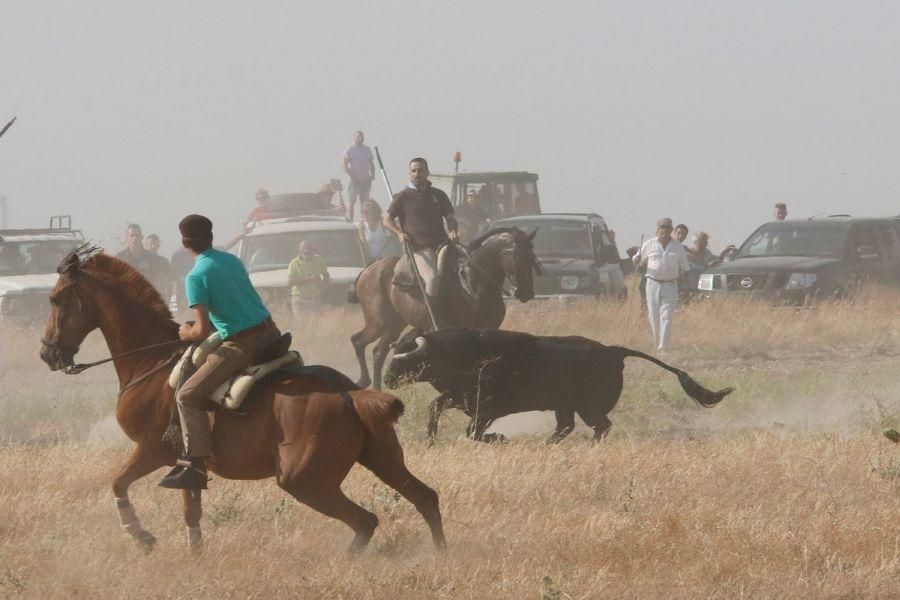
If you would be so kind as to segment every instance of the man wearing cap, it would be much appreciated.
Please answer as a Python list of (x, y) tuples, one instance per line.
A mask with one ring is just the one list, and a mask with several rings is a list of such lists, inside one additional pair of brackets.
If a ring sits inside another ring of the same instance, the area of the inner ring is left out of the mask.
[(656, 348), (658, 352), (665, 353), (670, 346), (671, 324), (678, 301), (678, 281), (681, 276), (688, 272), (690, 268), (684, 246), (672, 238), (673, 225), (671, 219), (665, 217), (657, 222), (656, 237), (646, 241), (633, 259), (637, 267), (646, 267), (646, 298), (650, 322)]
[(182, 489), (206, 489), (207, 478), (205, 458), (213, 454), (212, 434), (207, 412), (211, 394), (220, 385), (251, 364), (258, 353), (279, 337), (280, 333), (251, 283), (244, 265), (235, 255), (212, 248), (212, 222), (204, 216), (193, 214), (184, 218), (179, 224), (183, 245), (195, 258), (195, 265), (185, 278), (185, 292), (188, 303), (194, 314), (194, 321), (182, 324), (179, 330), (179, 338), (186, 342), (203, 342), (216, 329), (224, 340), (220, 347), (209, 355), (208, 359), (179, 389), (176, 396), (186, 453), (189, 460), (182, 461), (159, 483), (163, 487)]
[[(440, 293), (439, 281), (443, 265), (453, 257), (447, 248), (448, 234), (444, 227), (445, 221), (449, 232), (449, 240), (458, 240), (458, 225), (449, 199), (445, 192), (433, 186), (428, 179), (429, 171), (425, 158), (414, 158), (409, 162), (410, 184), (395, 195), (383, 218), (383, 226), (393, 233), (404, 244), (408, 243), (425, 288), (425, 294), (434, 301)], [(415, 285), (405, 253), (395, 267), (395, 284), (403, 286)]]

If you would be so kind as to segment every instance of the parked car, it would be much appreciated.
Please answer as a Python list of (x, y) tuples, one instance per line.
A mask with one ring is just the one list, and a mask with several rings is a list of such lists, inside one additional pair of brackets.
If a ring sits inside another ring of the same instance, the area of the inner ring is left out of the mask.
[(48, 297), (58, 278), (57, 266), (65, 256), (85, 242), (83, 234), (71, 228), (71, 218), (67, 216), (52, 216), (49, 228), (15, 229), (0, 230), (0, 321), (11, 324), (28, 325), (44, 321), (50, 309)]
[(328, 266), (330, 281), (323, 295), (323, 304), (345, 305), (347, 291), (354, 282), (366, 264), (364, 252), (360, 242), (356, 226), (347, 222), (341, 217), (313, 216), (299, 216), (282, 219), (270, 219), (256, 223), (249, 232), (245, 234), (232, 251), (243, 261), (249, 273), (251, 281), (267, 304), (274, 307), (288, 304), (290, 294), (287, 281), (288, 265), (298, 254), (298, 247), (301, 240), (308, 240), (312, 242), (318, 254), (324, 257)]
[(535, 277), (535, 292), (537, 297), (584, 296), (605, 296), (625, 297), (624, 275), (620, 267), (618, 251), (603, 217), (593, 213), (546, 213), (538, 215), (521, 216), (497, 220), (490, 225), (491, 229), (514, 226), (528, 232), (537, 231), (534, 241), (535, 253), (544, 269), (543, 275)]
[(839, 297), (850, 293), (866, 280), (893, 284), (900, 283), (900, 218), (853, 218), (847, 215), (835, 215), (829, 217), (769, 222), (759, 227), (732, 256), (731, 260), (706, 270), (699, 278), (698, 290), (701, 295), (709, 297), (727, 294), (763, 296), (794, 304), (801, 304), (812, 298)]

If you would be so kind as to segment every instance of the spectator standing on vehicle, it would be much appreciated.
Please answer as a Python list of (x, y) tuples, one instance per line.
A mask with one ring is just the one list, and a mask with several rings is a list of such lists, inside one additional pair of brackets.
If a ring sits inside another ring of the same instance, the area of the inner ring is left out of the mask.
[(688, 227), (684, 224), (678, 224), (675, 228), (673, 234), (673, 238), (680, 243), (686, 247), (686, 240), (688, 236), (689, 231)]
[(774, 216), (777, 221), (782, 221), (786, 219), (788, 214), (787, 207), (785, 203), (779, 203), (774, 204)]
[(633, 259), (637, 267), (646, 267), (646, 293), (648, 313), (656, 350), (661, 353), (667, 352), (670, 346), (672, 323), (678, 300), (678, 279), (690, 270), (686, 252), (683, 245), (673, 240), (672, 234), (673, 228), (671, 219), (665, 217), (657, 222), (656, 237), (646, 241)]
[(258, 206), (251, 211), (245, 220), (245, 227), (255, 221), (261, 221), (270, 218), (270, 214), (269, 203), (270, 199), (268, 191), (264, 189), (259, 189), (256, 193), (256, 199)]
[(295, 320), (299, 320), (304, 312), (317, 309), (321, 306), (323, 292), (330, 279), (326, 259), (316, 253), (313, 243), (308, 240), (304, 240), (299, 243), (298, 254), (290, 263), (288, 267), (288, 283), (291, 287), (291, 309)]
[(343, 157), (343, 169), (350, 178), (348, 186), (348, 200), (346, 216), (349, 222), (354, 222), (354, 210), (358, 199), (361, 207), (363, 202), (369, 199), (369, 194), (375, 174), (374, 156), (370, 148), (364, 144), (364, 133), (357, 130), (354, 134), (354, 143), (345, 150)]

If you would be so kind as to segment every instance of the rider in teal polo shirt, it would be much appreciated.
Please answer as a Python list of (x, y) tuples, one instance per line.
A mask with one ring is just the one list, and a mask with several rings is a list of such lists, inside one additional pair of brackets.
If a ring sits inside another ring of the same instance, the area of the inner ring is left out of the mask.
[(207, 481), (206, 458), (214, 454), (213, 438), (207, 413), (211, 395), (219, 386), (250, 365), (260, 351), (281, 336), (252, 284), (242, 262), (236, 256), (212, 248), (212, 223), (208, 218), (196, 214), (185, 217), (179, 224), (183, 245), (195, 258), (195, 265), (185, 278), (185, 290), (188, 303), (194, 313), (194, 322), (182, 324), (179, 330), (179, 338), (186, 342), (203, 342), (216, 329), (225, 341), (207, 359), (205, 363), (180, 387), (176, 397), (188, 461), (182, 461), (160, 482), (160, 486), (181, 489), (205, 489)]

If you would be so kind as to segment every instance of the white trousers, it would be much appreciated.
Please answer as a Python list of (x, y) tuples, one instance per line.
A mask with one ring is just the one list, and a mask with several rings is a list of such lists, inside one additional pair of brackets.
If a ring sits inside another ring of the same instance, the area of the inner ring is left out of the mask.
[(646, 298), (650, 323), (657, 351), (667, 350), (670, 346), (670, 341), (672, 322), (678, 301), (678, 286), (676, 282), (662, 283), (648, 278), (646, 282)]

